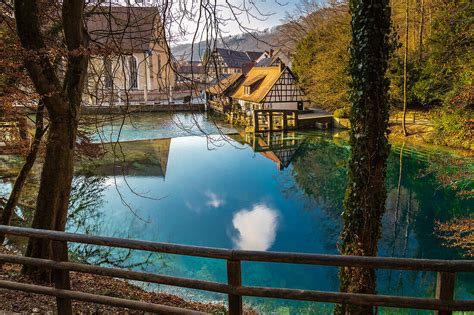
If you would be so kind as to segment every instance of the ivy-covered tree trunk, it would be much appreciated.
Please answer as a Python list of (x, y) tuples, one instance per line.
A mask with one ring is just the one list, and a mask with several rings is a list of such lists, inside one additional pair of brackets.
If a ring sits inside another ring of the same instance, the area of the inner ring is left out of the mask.
[[(345, 210), (343, 214), (344, 225), (341, 236), (342, 241), (340, 251), (342, 255), (354, 255), (375, 256), (377, 252), (377, 245), (380, 234), (381, 217), (385, 210), (386, 192), (385, 179), (387, 158), (389, 153), (388, 134), (388, 90), (389, 84), (386, 74), (391, 47), (389, 38), (391, 13), (388, 0), (350, 0), (350, 9), (352, 16), (352, 39), (350, 49), (350, 66), (351, 82), (350, 101), (352, 105), (350, 115), (351, 126), (350, 135), (351, 154), (348, 166), (349, 175), (344, 204)], [(376, 277), (373, 269), (359, 268), (340, 268), (340, 288), (341, 292), (364, 293), (376, 293)], [(339, 314), (373, 314), (373, 306), (338, 305), (335, 312)]]

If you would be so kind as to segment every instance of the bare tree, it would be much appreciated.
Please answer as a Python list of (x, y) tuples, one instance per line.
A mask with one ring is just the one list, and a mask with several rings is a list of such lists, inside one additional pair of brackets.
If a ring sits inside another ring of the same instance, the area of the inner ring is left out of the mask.
[[(46, 151), (38, 194), (36, 211), (32, 226), (41, 229), (64, 230), (66, 220), (73, 173), (74, 151), (83, 88), (87, 72), (88, 55), (87, 50), (88, 43), (83, 21), (84, 1), (78, 0), (64, 0), (61, 4), (61, 14), (65, 45), (66, 70), (63, 78), (59, 77), (51, 60), (49, 52), (55, 47), (44, 40), (42, 27), (43, 3), (32, 0), (17, 0), (14, 5), (14, 9), (18, 35), (23, 48), (27, 53), (24, 58), (24, 64), (36, 90), (50, 117), (50, 125), (46, 147)], [(67, 261), (67, 248), (65, 244), (59, 245), (53, 252), (51, 242), (38, 239), (29, 239), (26, 256), (42, 258), (60, 258)], [(48, 270), (29, 267), (24, 267), (24, 272), (33, 275), (38, 279), (49, 280), (51, 275)]]

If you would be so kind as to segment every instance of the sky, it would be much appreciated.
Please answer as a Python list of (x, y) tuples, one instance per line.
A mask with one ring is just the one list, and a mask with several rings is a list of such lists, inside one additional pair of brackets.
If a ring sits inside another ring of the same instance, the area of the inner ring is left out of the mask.
[[(184, 8), (192, 13), (177, 21), (173, 21), (169, 26), (170, 32), (174, 34), (175, 40), (180, 43), (191, 42), (196, 29), (199, 13), (206, 10), (199, 10), (198, 3), (202, 3), (212, 6), (216, 3), (219, 10), (221, 36), (237, 35), (247, 31), (240, 26), (242, 26), (249, 31), (255, 30), (262, 31), (269, 29), (281, 24), (286, 12), (291, 12), (301, 0), (179, 0), (167, 2), (172, 4), (173, 10), (175, 16), (183, 16)], [(130, 3), (139, 2), (145, 5), (159, 5), (164, 0), (128, 0)], [(204, 22), (209, 21), (209, 17), (201, 16), (198, 34), (202, 34), (203, 30), (210, 28), (203, 26)], [(108, 0), (122, 5), (127, 3), (126, 0)], [(244, 13), (243, 8), (247, 9), (249, 14)], [(234, 12), (237, 16), (233, 16), (231, 8), (233, 8)], [(184, 28), (187, 32), (186, 36), (182, 31)]]
[[(217, 4), (221, 4), (220, 9), (220, 14), (224, 21), (221, 25), (223, 36), (234, 35), (243, 33), (245, 30), (240, 26), (243, 26), (249, 30), (253, 30), (264, 31), (265, 29), (269, 29), (281, 24), (285, 16), (286, 12), (294, 10), (296, 4), (300, 0), (221, 0), (217, 0)], [(250, 14), (246, 14), (243, 10), (235, 9), (234, 11), (237, 15), (238, 23), (231, 12), (230, 5), (241, 8), (245, 7), (249, 10)], [(190, 23), (190, 29), (194, 25)]]

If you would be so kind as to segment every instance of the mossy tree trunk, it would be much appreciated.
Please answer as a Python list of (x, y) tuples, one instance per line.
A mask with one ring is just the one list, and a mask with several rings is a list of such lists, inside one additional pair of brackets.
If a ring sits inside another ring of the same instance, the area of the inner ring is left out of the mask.
[[(84, 0), (64, 0), (58, 3), (62, 6), (62, 28), (64, 36), (66, 68), (63, 80), (59, 77), (51, 60), (49, 50), (56, 48), (48, 46), (41, 29), (41, 14), (47, 11), (39, 6), (48, 4), (34, 0), (16, 0), (14, 7), (15, 17), (18, 35), (22, 46), (28, 53), (23, 62), (38, 94), (47, 109), (50, 121), (45, 157), (32, 227), (42, 229), (58, 230), (63, 231), (65, 227), (73, 174), (73, 165), (77, 130), (83, 87), (87, 73), (88, 55), (87, 50), (88, 43), (83, 20)], [(54, 250), (51, 242), (32, 238), (28, 243), (26, 255), (31, 257), (61, 260), (67, 260), (67, 249), (65, 244), (54, 244)], [(51, 280), (50, 270), (25, 265), (23, 272), (32, 275), (41, 280)]]
[[(385, 75), (388, 65), (388, 61), (392, 48), (389, 37), (391, 25), (391, 14), (388, 0), (350, 0), (350, 9), (352, 16), (352, 39), (350, 49), (350, 63), (351, 85), (350, 98), (351, 106), (350, 119), (351, 123), (350, 136), (351, 154), (348, 166), (348, 181), (344, 203), (345, 210), (343, 214), (344, 225), (341, 235), (340, 251), (342, 255), (354, 255), (375, 256), (377, 252), (377, 245), (380, 234), (381, 217), (385, 210), (386, 192), (385, 180), (387, 159), (389, 154), (388, 133), (388, 92), (389, 82)], [(340, 268), (340, 288), (341, 292), (364, 293), (376, 293), (376, 277), (373, 269), (355, 268)], [(339, 314), (373, 314), (373, 306), (338, 305), (335, 312)]]

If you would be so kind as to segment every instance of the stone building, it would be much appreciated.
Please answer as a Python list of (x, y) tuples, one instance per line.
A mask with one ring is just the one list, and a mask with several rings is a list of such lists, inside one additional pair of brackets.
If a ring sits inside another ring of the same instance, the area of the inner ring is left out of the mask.
[(175, 84), (175, 75), (172, 68), (171, 55), (165, 39), (165, 34), (158, 9), (154, 7), (126, 6), (95, 6), (92, 11), (87, 14), (87, 26), (91, 39), (90, 45), (92, 54), (88, 74), (88, 79), (84, 99), (86, 105), (145, 104), (157, 104), (170, 101), (171, 92)]

